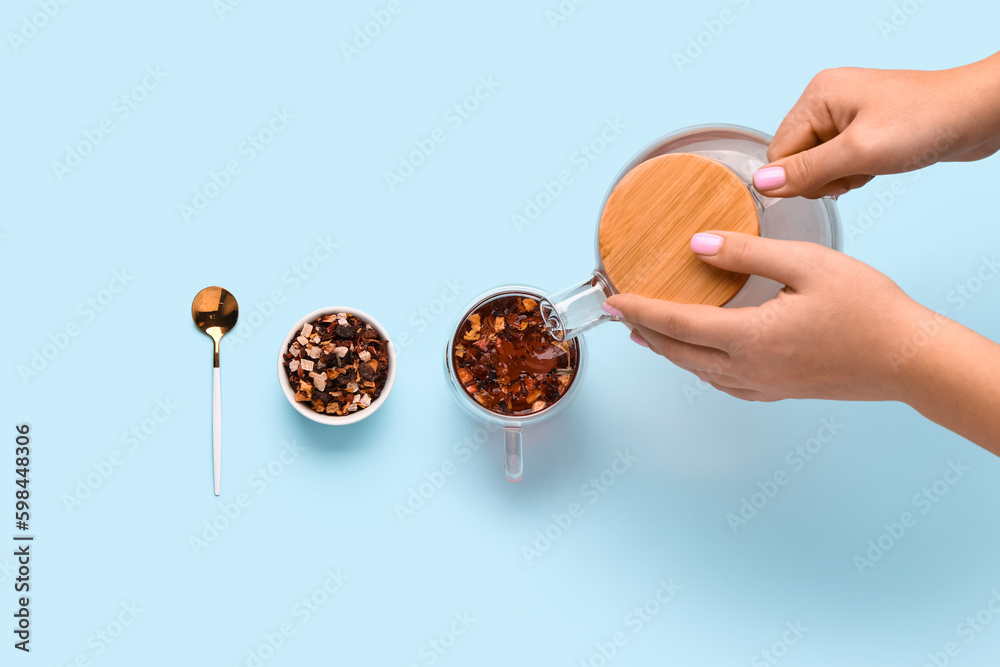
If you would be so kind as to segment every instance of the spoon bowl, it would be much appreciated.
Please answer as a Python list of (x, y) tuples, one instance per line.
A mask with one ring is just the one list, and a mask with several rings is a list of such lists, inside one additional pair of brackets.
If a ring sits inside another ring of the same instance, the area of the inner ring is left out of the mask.
[(236, 325), (238, 318), (238, 304), (236, 298), (228, 291), (220, 287), (213, 286), (201, 290), (196, 296), (192, 304), (192, 317), (197, 327), (212, 338), (215, 344), (214, 351), (214, 366), (219, 366), (219, 343), (223, 335), (229, 331)]

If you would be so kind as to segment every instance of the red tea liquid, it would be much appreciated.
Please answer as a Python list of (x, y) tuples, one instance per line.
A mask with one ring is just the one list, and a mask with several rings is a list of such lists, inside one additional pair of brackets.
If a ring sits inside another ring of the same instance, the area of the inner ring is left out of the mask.
[(549, 334), (539, 310), (537, 297), (520, 294), (508, 294), (495, 297), (477, 307), (466, 319), (456, 333), (452, 344), (453, 363), (459, 382), (471, 397), (490, 411), (503, 415), (520, 416), (539, 412), (551, 406), (565, 394), (575, 377), (579, 361), (579, 348), (576, 341), (558, 342)]

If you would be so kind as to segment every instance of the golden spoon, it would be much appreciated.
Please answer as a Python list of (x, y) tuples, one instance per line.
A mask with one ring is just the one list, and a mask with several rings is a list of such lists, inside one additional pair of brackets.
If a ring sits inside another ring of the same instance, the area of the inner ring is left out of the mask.
[(223, 335), (234, 327), (238, 319), (238, 302), (231, 293), (221, 287), (207, 287), (197, 294), (192, 304), (192, 316), (196, 325), (214, 340), (213, 407), (213, 461), (215, 494), (219, 495), (221, 491), (221, 406), (219, 352), (220, 341)]

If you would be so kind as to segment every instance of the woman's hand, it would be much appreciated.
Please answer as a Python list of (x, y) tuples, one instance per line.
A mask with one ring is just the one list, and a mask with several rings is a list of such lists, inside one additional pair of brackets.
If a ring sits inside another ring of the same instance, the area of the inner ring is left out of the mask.
[(696, 234), (691, 246), (705, 262), (724, 269), (768, 277), (787, 285), (775, 298), (759, 307), (727, 309), (700, 305), (685, 305), (624, 294), (611, 297), (605, 306), (634, 328), (634, 339), (721, 390), (739, 398), (768, 401), (790, 398), (820, 398), (854, 400), (901, 400), (903, 376), (893, 361), (904, 339), (919, 330), (922, 322), (936, 316), (909, 298), (893, 281), (874, 269), (846, 255), (812, 243), (774, 240), (735, 233)]
[(945, 71), (920, 71), (843, 68), (821, 71), (812, 81), (780, 125), (768, 150), (769, 163), (754, 175), (755, 188), (771, 197), (805, 196), (810, 198), (841, 194), (864, 185), (874, 176), (912, 171), (940, 161), (966, 161), (984, 158), (1000, 149), (1000, 53), (978, 63)]
[(787, 398), (810, 398), (852, 400), (895, 400), (907, 403), (936, 422), (1000, 456), (1000, 346), (961, 325), (914, 302), (887, 276), (858, 260), (816, 244), (769, 239), (729, 232), (695, 234), (691, 246), (702, 260), (719, 268), (773, 278), (786, 286), (774, 299), (758, 307), (730, 309), (699, 305), (686, 305), (625, 294), (612, 296), (604, 309), (633, 328), (633, 339), (730, 395), (747, 400), (772, 401)]

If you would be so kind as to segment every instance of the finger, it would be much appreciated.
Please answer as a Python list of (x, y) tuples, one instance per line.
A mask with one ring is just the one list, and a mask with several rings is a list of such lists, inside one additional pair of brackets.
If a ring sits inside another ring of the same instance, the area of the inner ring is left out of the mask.
[(861, 188), (875, 177), (868, 175), (855, 174), (829, 183), (822, 186), (816, 191), (804, 193), (801, 196), (808, 199), (818, 199), (824, 197), (839, 197), (851, 191)]
[(717, 374), (707, 371), (699, 371), (686, 368), (683, 369), (694, 374), (701, 382), (717, 387), (724, 387), (728, 389), (751, 391), (751, 387), (745, 386), (744, 382), (731, 376)]
[(858, 105), (853, 99), (853, 81), (858, 71), (843, 68), (838, 70), (825, 70), (815, 76), (780, 124), (768, 147), (767, 159), (772, 162), (813, 148), (836, 137), (848, 129), (857, 116)]
[(649, 344), (637, 329), (630, 332), (630, 339), (634, 342), (642, 347), (650, 348)]
[(632, 339), (639, 344), (644, 344), (676, 365), (693, 372), (700, 373), (723, 373), (732, 363), (730, 356), (718, 349), (690, 344), (671, 338), (651, 329), (636, 324)]
[[(655, 340), (660, 334), (637, 326), (629, 336), (632, 341), (659, 354), (678, 367), (693, 374), (701, 381), (707, 384), (715, 384), (733, 389), (742, 389), (747, 388), (743, 381), (729, 375), (725, 372), (732, 364), (732, 358), (723, 358), (717, 362), (707, 358), (708, 368), (701, 368), (697, 366), (704, 366), (706, 360), (699, 357), (685, 358), (681, 355), (665, 354), (654, 348), (646, 339)], [(662, 349), (666, 349), (658, 343), (656, 347)]]
[(822, 101), (811, 88), (807, 88), (781, 122), (768, 147), (767, 159), (771, 162), (808, 150), (834, 138), (840, 131)]
[(710, 384), (714, 384), (732, 389), (751, 389), (747, 381), (729, 374), (735, 371), (732, 363), (725, 370), (721, 369), (702, 371), (698, 373), (700, 380)]
[[(697, 233), (691, 239), (691, 249), (706, 263), (729, 271), (760, 276), (778, 281), (794, 290), (801, 289), (814, 275), (822, 275), (822, 264), (825, 252), (835, 252), (814, 243), (771, 239), (733, 232), (714, 231), (706, 233)], [(730, 313), (733, 320), (738, 319), (737, 311), (720, 309)]]
[(630, 325), (640, 325), (650, 330), (654, 330), (668, 337), (689, 343), (713, 347), (720, 347), (722, 342), (731, 338), (739, 332), (738, 322), (732, 312), (717, 307), (694, 304), (680, 304), (668, 301), (646, 298), (631, 294), (619, 294), (609, 298), (605, 304), (605, 310), (609, 307)]
[[(843, 91), (842, 76), (851, 73), (847, 70), (821, 72), (815, 77), (782, 121), (768, 147), (767, 158), (770, 167), (784, 159), (816, 148), (822, 144), (830, 142), (849, 129), (856, 117), (857, 109), (854, 104), (838, 101), (837, 91)], [(849, 191), (863, 186), (872, 177), (862, 174), (850, 173), (824, 183), (810, 191), (803, 190), (796, 193), (809, 198), (844, 194)], [(796, 188), (795, 178), (789, 181), (786, 174), (786, 187)], [(775, 196), (789, 196), (778, 189), (767, 194)]]
[(863, 185), (864, 175), (859, 176), (858, 171), (864, 171), (861, 155), (849, 129), (848, 130), (814, 146), (782, 157), (757, 170), (753, 178), (755, 189), (770, 197), (788, 197), (819, 193), (825, 189), (831, 192), (841, 190), (845, 191)]
[(755, 390), (730, 387), (713, 382), (709, 382), (714, 388), (741, 400), (752, 401), (769, 401), (766, 395), (761, 392)]

